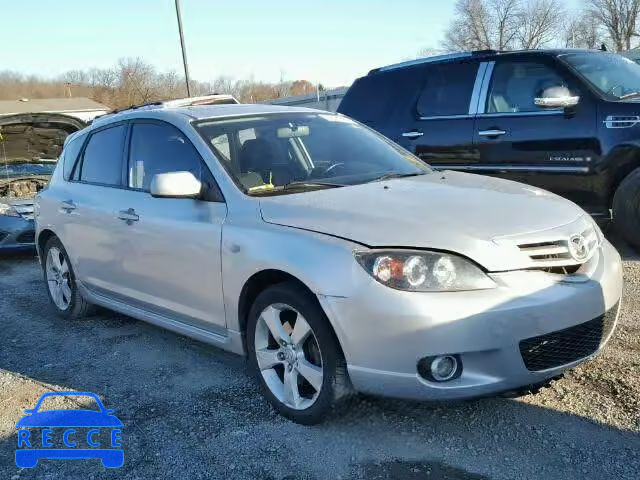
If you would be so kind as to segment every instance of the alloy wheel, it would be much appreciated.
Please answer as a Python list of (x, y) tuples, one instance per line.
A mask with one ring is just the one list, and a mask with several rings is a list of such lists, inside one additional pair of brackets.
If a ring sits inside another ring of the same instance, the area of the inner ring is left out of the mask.
[(309, 408), (318, 398), (323, 382), (323, 363), (318, 341), (311, 327), (302, 315), (291, 306), (284, 304), (272, 304), (263, 310), (257, 321), (254, 342), (257, 364), (264, 381), (271, 392), (278, 400), (291, 409), (302, 410)]
[(67, 260), (58, 247), (51, 247), (47, 253), (46, 264), (46, 274), (49, 291), (52, 299), (57, 308), (63, 311), (68, 310), (72, 297), (72, 291), (69, 266)]

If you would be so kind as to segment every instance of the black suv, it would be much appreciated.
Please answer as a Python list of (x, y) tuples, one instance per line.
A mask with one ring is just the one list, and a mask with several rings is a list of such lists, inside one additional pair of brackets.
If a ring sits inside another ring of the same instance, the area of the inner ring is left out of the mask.
[(640, 65), (615, 54), (589, 50), (545, 50), (537, 51), (503, 52), (487, 51), (446, 55), (402, 63), (373, 70), (353, 84), (340, 105), (339, 111), (374, 128), (438, 169), (460, 170), (487, 174), (531, 184), (559, 194), (574, 201), (599, 220), (605, 221), (612, 218), (623, 236), (636, 247), (640, 247)]

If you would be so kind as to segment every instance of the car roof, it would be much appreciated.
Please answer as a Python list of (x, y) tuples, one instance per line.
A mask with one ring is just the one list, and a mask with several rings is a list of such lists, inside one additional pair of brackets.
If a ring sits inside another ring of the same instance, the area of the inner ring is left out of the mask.
[(374, 75), (382, 73), (410, 68), (433, 63), (453, 63), (464, 60), (476, 60), (488, 61), (500, 58), (523, 54), (545, 56), (559, 56), (571, 53), (607, 53), (600, 50), (586, 49), (534, 49), (532, 50), (498, 51), (494, 50), (483, 50), (468, 52), (458, 52), (447, 54), (434, 56), (388, 65), (371, 70), (367, 75)]
[(256, 115), (276, 113), (328, 113), (319, 110), (301, 107), (296, 107), (280, 106), (264, 104), (224, 104), (222, 105), (207, 105), (172, 107), (158, 108), (147, 110), (128, 110), (99, 118), (92, 123), (91, 127), (97, 128), (112, 123), (138, 118), (164, 118), (173, 116), (186, 117), (193, 120), (199, 120), (219, 118), (249, 115)]

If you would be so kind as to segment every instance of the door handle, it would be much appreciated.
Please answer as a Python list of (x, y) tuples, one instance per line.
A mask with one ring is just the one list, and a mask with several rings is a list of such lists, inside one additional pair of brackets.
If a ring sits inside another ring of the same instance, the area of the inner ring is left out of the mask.
[(71, 213), (78, 208), (72, 200), (68, 200), (66, 201), (61, 202), (60, 211), (64, 213), (70, 214)]
[(128, 208), (130, 209), (119, 211), (118, 216), (118, 218), (124, 221), (129, 225), (130, 225), (134, 222), (140, 221), (139, 220), (139, 216), (134, 212), (136, 211), (132, 208)]
[(481, 136), (492, 137), (496, 137), (504, 135), (508, 132), (498, 129), (490, 129), (488, 130), (479, 131), (478, 134)]
[(415, 139), (423, 136), (424, 134), (423, 132), (417, 131), (409, 131), (411, 132), (406, 132), (402, 133), (402, 137), (411, 139)]

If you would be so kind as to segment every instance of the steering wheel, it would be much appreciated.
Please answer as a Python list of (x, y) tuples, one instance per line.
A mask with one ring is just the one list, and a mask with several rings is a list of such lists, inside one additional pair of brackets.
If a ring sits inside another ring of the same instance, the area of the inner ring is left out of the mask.
[(331, 165), (327, 168), (326, 168), (322, 174), (323, 175), (325, 176), (332, 172), (334, 172), (334, 170), (340, 167), (343, 167), (344, 169), (345, 165), (344, 162), (338, 162)]

